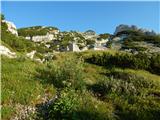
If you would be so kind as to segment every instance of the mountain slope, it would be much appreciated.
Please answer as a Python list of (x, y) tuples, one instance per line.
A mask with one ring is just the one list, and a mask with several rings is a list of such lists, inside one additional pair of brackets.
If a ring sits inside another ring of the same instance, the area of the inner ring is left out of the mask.
[[(11, 59), (3, 55), (2, 56), (2, 119), (7, 120), (12, 119), (25, 120), (29, 119), (34, 120), (87, 120), (126, 120), (130, 119), (139, 120), (160, 120), (160, 114), (160, 57), (159, 52), (154, 50), (150, 54), (146, 49), (140, 50), (138, 45), (142, 44), (148, 48), (149, 44), (157, 50), (159, 47), (159, 35), (147, 35), (141, 32), (127, 30), (118, 32), (114, 35), (106, 34), (97, 35), (94, 31), (90, 30), (83, 33), (74, 31), (66, 32), (62, 32), (60, 31), (56, 33), (46, 30), (47, 32), (43, 33), (43, 29), (47, 28), (42, 26), (21, 29), (26, 34), (18, 33), (18, 36), (9, 31), (6, 24), (2, 23), (2, 45), (15, 52), (17, 56)], [(80, 51), (74, 52), (71, 50), (65, 49), (70, 46), (70, 44), (79, 46)], [(118, 50), (113, 50), (105, 45), (107, 44), (115, 48), (117, 44), (119, 48)], [(99, 51), (94, 50), (102, 47), (107, 48)], [(126, 49), (132, 49), (138, 52), (126, 51)], [(33, 42), (33, 38), (35, 40), (40, 39), (40, 41)], [(83, 51), (84, 46), (89, 49)], [(49, 36), (52, 39), (46, 41)], [(26, 38), (30, 33), (30, 37)], [(28, 33), (25, 31), (31, 31), (32, 31)]]

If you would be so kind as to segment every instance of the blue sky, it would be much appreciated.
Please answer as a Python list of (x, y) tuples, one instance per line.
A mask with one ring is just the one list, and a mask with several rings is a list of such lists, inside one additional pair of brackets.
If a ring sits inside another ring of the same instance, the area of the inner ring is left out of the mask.
[(5, 14), (5, 18), (10, 21), (14, 22), (17, 27), (18, 28), (39, 25), (50, 26), (54, 26), (59, 28), (62, 31), (76, 30), (79, 31), (85, 31), (89, 29), (95, 30), (98, 33), (113, 33), (117, 25), (121, 24), (136, 25), (143, 28), (152, 29), (157, 32), (160, 32), (160, 28), (159, 23), (160, 19), (160, 15), (159, 11), (160, 3), (156, 2), (101, 2), (63, 2), (55, 2), (51, 1), (45, 2), (44, 1), (38, 2), (32, 2), (34, 1), (26, 2), (4, 2), (3, 0), (2, 5), (2, 13)]

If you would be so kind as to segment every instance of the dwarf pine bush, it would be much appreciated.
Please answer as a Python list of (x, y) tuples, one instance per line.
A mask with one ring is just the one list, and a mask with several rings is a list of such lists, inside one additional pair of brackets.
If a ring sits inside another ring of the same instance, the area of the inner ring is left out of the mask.
[(87, 62), (102, 66), (109, 67), (118, 67), (123, 68), (140, 69), (149, 70), (151, 72), (158, 74), (160, 74), (159, 68), (160, 64), (160, 59), (159, 54), (153, 54), (151, 57), (146, 54), (142, 53), (139, 53), (135, 55), (134, 54), (124, 53), (120, 53), (122, 52), (118, 53), (114, 54), (114, 55), (110, 53), (104, 52), (103, 54), (99, 53), (91, 55), (84, 60), (87, 61)]
[(148, 120), (156, 119), (155, 120), (160, 118), (159, 114), (160, 112), (160, 104), (158, 98), (159, 100), (159, 92), (156, 91), (160, 89), (158, 82), (151, 81), (150, 79), (146, 79), (142, 77), (127, 73), (126, 74), (119, 72), (112, 73), (115, 71), (112, 71), (111, 75), (108, 79), (100, 80), (96, 83), (90, 86), (89, 88), (93, 93), (98, 98), (104, 101), (112, 101), (112, 102), (115, 106), (116, 114), (120, 120), (129, 119), (134, 119), (139, 120), (143, 119)]
[(83, 76), (83, 67), (81, 61), (77, 59), (73, 58), (66, 58), (66, 59), (62, 61), (59, 63), (51, 62), (47, 63), (45, 67), (42, 69), (38, 69), (39, 74), (40, 72), (39, 77), (40, 77), (52, 84), (58, 88), (71, 87), (77, 89), (82, 89), (84, 87)]
[(63, 91), (62, 89), (59, 99), (56, 100), (49, 108), (49, 118), (53, 120), (63, 120), (61, 119), (70, 120), (86, 120), (84, 119), (93, 120), (114, 120), (115, 116), (114, 117), (113, 109), (111, 104), (100, 101), (95, 98), (88, 92), (87, 91), (83, 92), (83, 93), (77, 90), (69, 89), (64, 89)]

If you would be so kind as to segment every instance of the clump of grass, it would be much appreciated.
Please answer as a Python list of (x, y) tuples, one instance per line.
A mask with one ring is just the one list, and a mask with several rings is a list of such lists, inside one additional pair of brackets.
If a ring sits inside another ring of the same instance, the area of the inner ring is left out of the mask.
[(86, 91), (82, 93), (83, 92), (71, 89), (65, 89), (61, 91), (61, 95), (59, 99), (52, 104), (49, 108), (49, 118), (52, 119), (62, 119), (71, 120), (69, 119), (75, 120), (80, 119), (84, 119), (93, 120), (91, 119), (98, 120), (110, 119), (114, 120), (116, 117), (113, 112), (113, 108), (112, 104), (107, 103), (100, 101), (93, 97), (92, 96), (89, 92)]
[(2, 76), (1, 74), (2, 80), (2, 97), (1, 95), (2, 101), (2, 116), (4, 119), (8, 118), (12, 115), (14, 111), (14, 107), (16, 104), (31, 105), (35, 105), (38, 100), (38, 96), (42, 96), (47, 88), (47, 87), (51, 87), (53, 89), (49, 91), (52, 92), (54, 95), (55, 90), (51, 85), (45, 86), (38, 81), (39, 80), (35, 78), (36, 71), (36, 67), (40, 67), (44, 65), (38, 63), (32, 62), (33, 61), (27, 59), (23, 60), (15, 59), (10, 59), (3, 56), (2, 57)]
[(114, 119), (115, 117), (113, 111), (113, 109), (112, 104), (103, 102), (95, 98), (85, 89), (86, 85), (84, 81), (85, 81), (84, 71), (83, 66), (84, 68), (83, 61), (78, 60), (75, 56), (71, 56), (69, 57), (63, 56), (64, 59), (60, 60), (62, 61), (51, 62), (51, 61), (43, 68), (38, 69), (39, 76), (38, 77), (42, 78), (43, 82), (52, 84), (56, 87), (61, 90), (60, 92), (60, 96), (49, 108), (49, 118), (52, 119), (76, 119), (74, 120), (81, 119), (93, 119), (97, 120), (108, 119)]
[[(26, 105), (31, 104), (37, 103), (36, 97), (40, 94), (44, 94), (44, 92), (49, 90), (50, 92), (54, 89), (53, 85), (60, 90), (58, 98), (51, 104), (47, 110), (49, 110), (46, 117), (50, 119), (69, 119), (78, 120), (76, 119), (102, 120), (109, 119), (107, 120), (121, 119), (119, 120), (130, 119), (134, 119), (139, 120), (143, 119), (148, 120), (155, 119), (159, 119), (160, 109), (160, 104), (159, 100), (160, 96), (160, 83), (159, 81), (160, 77), (143, 70), (139, 70), (116, 68), (116, 66), (109, 68), (104, 66), (100, 66), (87, 63), (82, 59), (87, 56), (89, 57), (92, 52), (87, 51), (86, 53), (71, 53), (73, 52), (56, 54), (56, 60), (51, 60), (42, 64), (34, 62), (25, 58), (21, 58), (13, 59), (3, 58), (2, 71), (2, 92), (3, 118), (8, 118), (13, 114), (14, 110), (12, 112), (13, 105), (17, 103), (26, 104)], [(99, 52), (102, 56), (105, 54), (110, 54), (106, 52), (103, 53)], [(104, 60), (100, 58), (101, 61), (96, 62), (103, 62)], [(113, 56), (116, 53), (111, 53)]]
[(51, 62), (47, 63), (45, 67), (36, 70), (39, 72), (38, 77), (43, 79), (44, 81), (42, 82), (48, 82), (52, 84), (56, 87), (58, 88), (71, 87), (77, 89), (83, 89), (84, 85), (83, 77), (84, 79), (83, 72), (83, 65), (80, 60), (72, 57), (68, 57), (63, 60), (56, 63), (57, 62)]
[(158, 101), (160, 92), (160, 85), (159, 87), (160, 82), (158, 81), (148, 79), (150, 78), (145, 78), (142, 76), (131, 73), (126, 71), (120, 70), (112, 69), (108, 75), (107, 73), (108, 79), (102, 80), (101, 78), (98, 82), (94, 84), (89, 87), (97, 97), (104, 101), (112, 101), (112, 102), (115, 106), (117, 113), (116, 115), (121, 119), (132, 119), (130, 118), (139, 119), (146, 119), (148, 120), (160, 118), (157, 116), (160, 112), (159, 113), (160, 102)]

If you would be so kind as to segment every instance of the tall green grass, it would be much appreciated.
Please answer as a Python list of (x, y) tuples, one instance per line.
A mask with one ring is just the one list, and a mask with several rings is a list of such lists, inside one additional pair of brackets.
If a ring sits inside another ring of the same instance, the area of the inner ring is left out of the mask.
[[(47, 116), (39, 116), (42, 120), (46, 118), (55, 120), (59, 119), (60, 120), (64, 119), (69, 120), (79, 120), (83, 119), (92, 120), (126, 120), (130, 119), (143, 120), (141, 119), (149, 120), (153, 120), (160, 119), (160, 104), (159, 100), (160, 96), (160, 76), (149, 72), (148, 71), (128, 68), (117, 66), (111, 64), (111, 67), (100, 66), (95, 64), (91, 64), (83, 60), (83, 58), (90, 58), (94, 54), (98, 54), (93, 52), (88, 51), (83, 53), (64, 53), (56, 54), (55, 59), (44, 63), (45, 64), (36, 63), (30, 60), (17, 58), (18, 59), (10, 59), (2, 57), (3, 62), (2, 63), (2, 93), (5, 93), (2, 97), (2, 110), (2, 114), (3, 118), (10, 118), (10, 116), (14, 114), (14, 110), (10, 109), (17, 103), (20, 103), (26, 105), (33, 104), (37, 104), (37, 96), (44, 94), (46, 89), (51, 89), (53, 93), (55, 87), (59, 90), (58, 98), (52, 103), (49, 106), (45, 111)], [(110, 53), (104, 52), (114, 56), (116, 53), (111, 51)], [(103, 52), (97, 52), (103, 56)], [(102, 62), (101, 60), (96, 62)]]
[(143, 75), (131, 73), (128, 71), (122, 71), (113, 69), (109, 72), (111, 73), (106, 74), (108, 77), (108, 79), (100, 79), (94, 84), (89, 87), (89, 88), (100, 100), (108, 102), (109, 101), (113, 104), (115, 105), (116, 116), (117, 115), (119, 119), (123, 120), (128, 119), (134, 119), (139, 120), (143, 119), (148, 120), (155, 120), (160, 119), (160, 104), (159, 100), (160, 96), (160, 81), (155, 80), (157, 79), (152, 80), (148, 78), (145, 78)]
[(42, 65), (38, 63), (35, 63), (30, 60), (26, 60), (12, 59), (7, 58), (3, 56), (2, 57), (2, 72), (1, 76), (2, 88), (2, 94), (1, 98), (2, 104), (2, 119), (9, 119), (14, 112), (14, 108), (16, 104), (31, 105), (36, 105), (39, 100), (38, 96), (40, 95), (42, 98), (42, 96), (45, 92), (45, 89), (49, 89), (50, 87), (50, 92), (54, 93), (55, 92), (54, 88), (50, 85), (47, 87), (40, 83), (39, 79), (35, 78), (36, 70), (37, 67), (41, 67)]
[(84, 83), (83, 78), (83, 65), (80, 59), (75, 59), (77, 58), (73, 57), (69, 56), (71, 57), (67, 57), (60, 61), (56, 62), (53, 61), (46, 63), (45, 67), (44, 67), (37, 69), (38, 73), (37, 77), (41, 78), (45, 81), (42, 82), (47, 82), (54, 85), (56, 87), (61, 89), (62, 88), (67, 87), (71, 87), (77, 89), (82, 89)]

